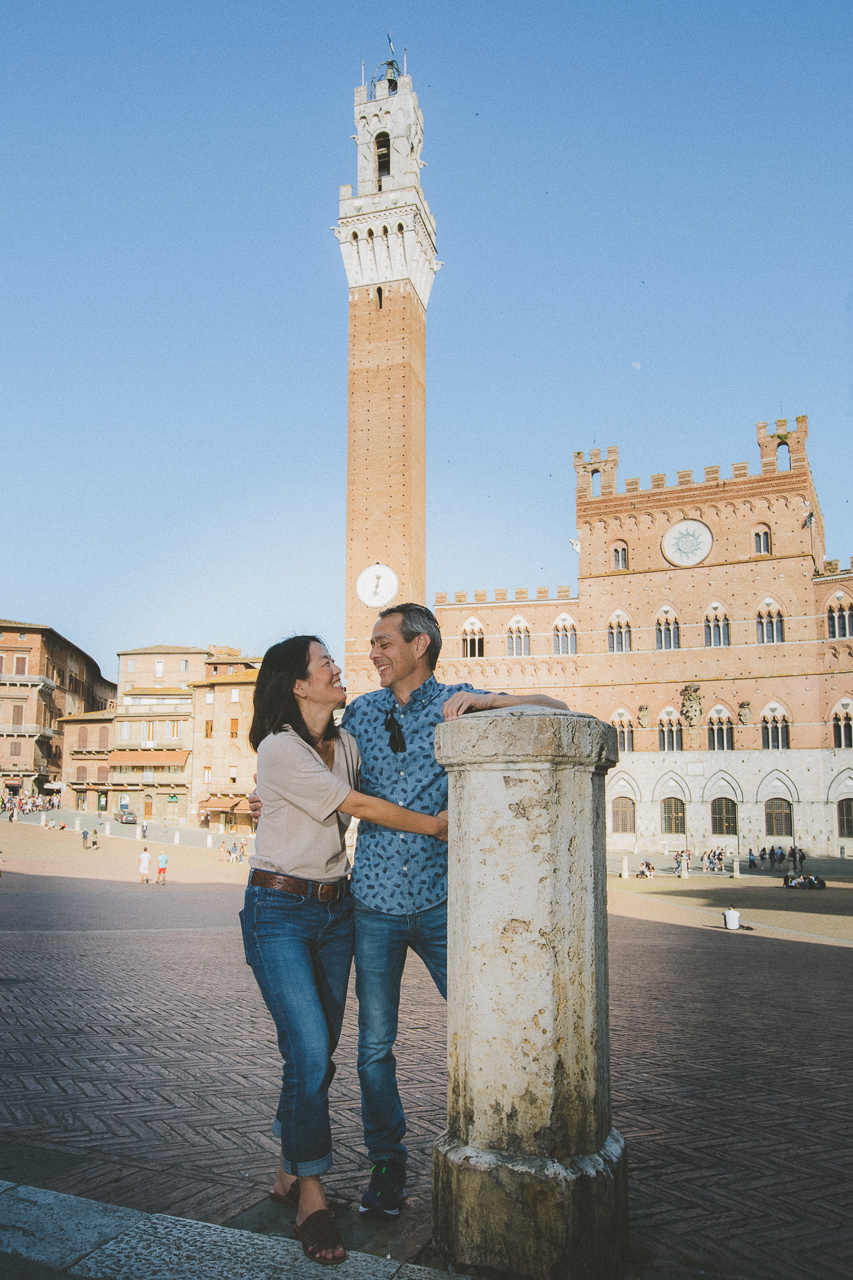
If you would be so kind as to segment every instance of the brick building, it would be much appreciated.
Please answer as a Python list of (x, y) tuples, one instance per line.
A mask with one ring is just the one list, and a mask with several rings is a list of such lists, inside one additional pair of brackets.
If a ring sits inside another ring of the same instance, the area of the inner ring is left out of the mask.
[[(697, 482), (684, 470), (671, 487), (665, 475), (653, 475), (648, 490), (632, 478), (618, 491), (618, 449), (575, 455), (580, 561), (578, 594), (566, 587), (506, 590), (435, 596), (445, 642), (438, 678), (515, 692), (544, 691), (618, 726), (621, 763), (607, 776), (609, 848), (658, 855), (669, 849), (798, 844), (828, 853), (853, 850), (853, 574), (824, 557), (823, 524), (806, 453), (807, 422), (804, 416), (790, 432), (785, 421), (758, 425), (759, 469), (737, 462), (725, 478), (716, 464)], [(337, 234), (347, 274), (350, 307), (346, 664), (348, 688), (356, 694), (377, 685), (366, 654), (376, 611), (395, 600), (424, 600), (425, 310), (436, 269), (435, 227), (418, 182), (424, 121), (409, 79), (390, 62), (384, 78), (354, 91), (359, 185), (342, 188)]]
[[(119, 655), (120, 692), (116, 709), (109, 713), (69, 716), (64, 721), (68, 743), (64, 774), (67, 801), (80, 811), (118, 815), (133, 813), (138, 820), (177, 826), (198, 824), (198, 790), (194, 790), (195, 759), (204, 759), (215, 774), (215, 783), (230, 787), (230, 763), (233, 753), (223, 740), (221, 757), (213, 755), (206, 737), (206, 716), (196, 717), (197, 682), (213, 687), (253, 670), (260, 660), (241, 656), (239, 649), (211, 645), (206, 648), (158, 645), (123, 651)], [(253, 763), (248, 770), (249, 783), (240, 796), (252, 789)], [(248, 722), (241, 736), (244, 750)], [(240, 769), (241, 783), (247, 770)]]
[(116, 685), (102, 677), (98, 664), (87, 654), (47, 625), (0, 620), (0, 775), (5, 795), (53, 794), (61, 789), (64, 737), (62, 719), (67, 713), (97, 713), (115, 706)]
[(241, 662), (210, 662), (208, 677), (194, 685), (194, 744), (192, 762), (192, 801), (190, 817), (191, 824), (229, 833), (249, 834), (252, 828), (246, 796), (253, 790), (257, 757), (247, 741), (253, 710), (253, 698), (257, 672), (246, 659)]

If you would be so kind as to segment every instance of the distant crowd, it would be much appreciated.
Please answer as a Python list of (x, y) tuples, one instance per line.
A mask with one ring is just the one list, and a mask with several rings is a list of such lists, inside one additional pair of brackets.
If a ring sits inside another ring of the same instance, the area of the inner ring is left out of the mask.
[(12, 815), (16, 813), (23, 814), (53, 810), (61, 808), (61, 801), (59, 795), (49, 797), (40, 795), (23, 797), (11, 796), (4, 797), (0, 803), (0, 813)]

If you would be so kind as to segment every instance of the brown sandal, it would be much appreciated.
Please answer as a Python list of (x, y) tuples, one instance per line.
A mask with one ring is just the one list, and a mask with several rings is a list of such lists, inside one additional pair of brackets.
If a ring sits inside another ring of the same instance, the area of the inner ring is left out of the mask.
[(321, 1250), (330, 1250), (344, 1246), (329, 1209), (321, 1209), (308, 1216), (301, 1225), (297, 1224), (295, 1228), (296, 1235), (302, 1244), (305, 1256), (321, 1265), (337, 1265), (345, 1261), (347, 1257), (346, 1250), (342, 1257), (324, 1258), (316, 1256)]
[(269, 1192), (269, 1198), (278, 1203), (286, 1204), (298, 1209), (300, 1192), (299, 1191), (299, 1181), (298, 1177), (291, 1185), (286, 1194), (283, 1196), (273, 1191)]

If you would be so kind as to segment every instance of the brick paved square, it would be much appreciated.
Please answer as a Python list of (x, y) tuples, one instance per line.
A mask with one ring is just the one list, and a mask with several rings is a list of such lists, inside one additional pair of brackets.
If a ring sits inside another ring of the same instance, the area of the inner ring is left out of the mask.
[[(173, 852), (174, 875), (166, 890), (138, 886), (133, 846), (105, 850), (103, 861), (81, 867), (64, 849), (28, 858), (27, 842), (55, 840), (58, 834), (38, 832), (14, 847), (7, 833), (0, 891), (0, 1013), (3, 1035), (0, 1105), (0, 1176), (120, 1206), (290, 1236), (293, 1213), (266, 1200), (277, 1155), (269, 1127), (277, 1098), (279, 1067), (272, 1026), (243, 957), (236, 920), (245, 868), (205, 866), (202, 851)], [(828, 936), (813, 939), (770, 925), (731, 935), (722, 930), (710, 888), (690, 879), (692, 897), (632, 896), (611, 879), (611, 1009), (614, 1117), (629, 1143), (634, 1274), (841, 1278), (853, 1273), (853, 1100), (849, 1084), (851, 950), (841, 937), (850, 924), (847, 892), (821, 896), (822, 926), (813, 901), (808, 912)], [(336, 1162), (327, 1183), (350, 1247), (409, 1261), (436, 1262), (428, 1249), (430, 1146), (443, 1125), (446, 1081), (444, 1008), (421, 964), (413, 958), (406, 970), (398, 1059), (411, 1134), (410, 1205), (396, 1224), (366, 1220), (355, 1211), (366, 1177), (355, 1066), (355, 1004), (349, 1006), (332, 1093)]]

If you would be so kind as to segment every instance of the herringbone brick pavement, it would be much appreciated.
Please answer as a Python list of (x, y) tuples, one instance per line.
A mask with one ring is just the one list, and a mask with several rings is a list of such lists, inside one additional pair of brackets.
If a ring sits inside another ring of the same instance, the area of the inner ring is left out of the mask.
[[(279, 1067), (271, 1025), (243, 956), (235, 917), (241, 894), (236, 886), (152, 888), (112, 883), (107, 892), (55, 881), (39, 903), (38, 884), (9, 886), (8, 872), (0, 883), (0, 1014), (3, 1030), (0, 1111), (0, 1176), (136, 1208), (220, 1223), (270, 1213), (263, 1201), (278, 1157), (268, 1127), (276, 1104)], [(630, 1142), (632, 1233), (637, 1273), (830, 1280), (853, 1273), (853, 1092), (850, 1087), (851, 951), (838, 947), (621, 917), (610, 918), (614, 1120)], [(414, 1254), (427, 1237), (430, 1148), (443, 1123), (445, 1085), (444, 1008), (419, 961), (407, 967), (398, 1058), (410, 1130), (412, 1206), (399, 1226)], [(340, 1047), (333, 1099), (336, 1161), (326, 1185), (341, 1207), (359, 1200), (365, 1178), (355, 1061), (355, 1005), (351, 1002)]]

